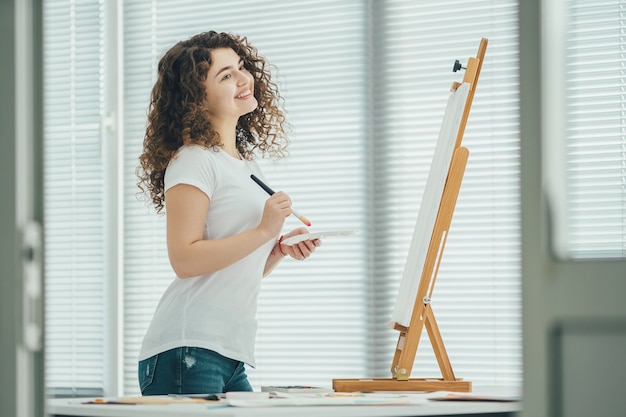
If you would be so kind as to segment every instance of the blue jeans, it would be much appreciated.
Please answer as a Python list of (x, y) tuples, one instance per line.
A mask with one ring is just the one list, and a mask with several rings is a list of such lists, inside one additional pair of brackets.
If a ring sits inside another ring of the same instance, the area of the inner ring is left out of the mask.
[(139, 382), (142, 395), (193, 394), (202, 394), (219, 393), (235, 391), (253, 391), (245, 371), (244, 363), (227, 358), (213, 351), (201, 348), (191, 347), (179, 347), (161, 353), (139, 362), (138, 367)]

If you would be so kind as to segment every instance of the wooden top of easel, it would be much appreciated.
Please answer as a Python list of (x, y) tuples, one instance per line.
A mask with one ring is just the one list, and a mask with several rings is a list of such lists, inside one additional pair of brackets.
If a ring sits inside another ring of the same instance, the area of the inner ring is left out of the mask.
[[(463, 83), (470, 83), (470, 88), (468, 93), (467, 102), (457, 136), (455, 147), (456, 148), (460, 147), (463, 137), (470, 110), (477, 84), (478, 79), (480, 74), (488, 42), (487, 38), (482, 38), (479, 47), (476, 57), (470, 57), (466, 66), (463, 81)], [(454, 82), (450, 91), (455, 91), (462, 84), (458, 82)]]

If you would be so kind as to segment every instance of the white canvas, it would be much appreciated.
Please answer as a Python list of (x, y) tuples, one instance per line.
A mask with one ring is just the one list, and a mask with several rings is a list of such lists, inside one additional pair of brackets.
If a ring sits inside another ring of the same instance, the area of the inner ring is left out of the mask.
[(469, 90), (469, 83), (464, 83), (450, 94), (441, 127), (418, 215), (394, 309), (389, 327), (393, 327), (395, 323), (408, 327), (410, 322), (419, 284), (435, 223), (454, 149)]

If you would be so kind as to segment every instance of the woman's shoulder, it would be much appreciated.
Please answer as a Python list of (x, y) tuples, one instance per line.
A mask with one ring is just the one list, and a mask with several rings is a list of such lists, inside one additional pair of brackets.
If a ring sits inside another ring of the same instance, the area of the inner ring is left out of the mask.
[(174, 154), (170, 162), (170, 166), (176, 164), (188, 164), (209, 163), (217, 158), (219, 150), (205, 147), (200, 145), (183, 145)]
[(170, 162), (165, 172), (165, 188), (167, 189), (179, 183), (185, 183), (194, 185), (204, 191), (208, 184), (216, 184), (219, 180), (223, 171), (217, 152), (212, 149), (197, 145), (185, 145), (178, 149), (176, 153)]
[(179, 148), (174, 155), (174, 158), (178, 157), (182, 155), (196, 155), (204, 157), (210, 157), (211, 154), (216, 154), (219, 152), (219, 148), (211, 148), (204, 146), (196, 144), (190, 145), (184, 145)]

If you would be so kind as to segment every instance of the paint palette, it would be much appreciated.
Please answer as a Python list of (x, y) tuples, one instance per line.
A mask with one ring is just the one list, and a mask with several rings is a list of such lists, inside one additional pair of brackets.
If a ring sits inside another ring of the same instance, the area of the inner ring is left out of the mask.
[(301, 234), (289, 237), (284, 239), (281, 243), (289, 246), (294, 245), (305, 240), (322, 239), (322, 238), (338, 236), (350, 236), (355, 234), (357, 232), (354, 230), (343, 230), (341, 231), (326, 231), (310, 233)]

